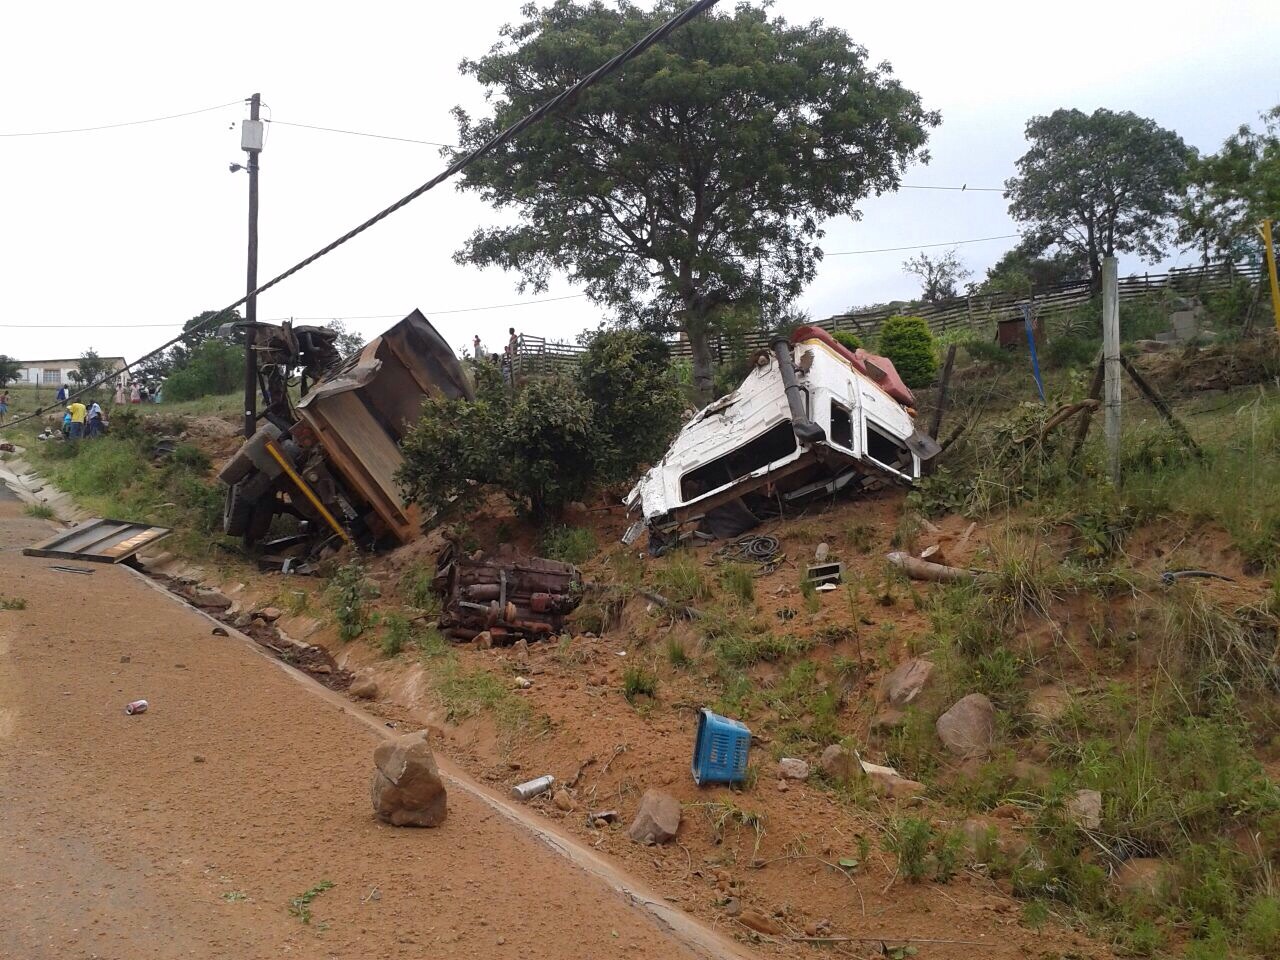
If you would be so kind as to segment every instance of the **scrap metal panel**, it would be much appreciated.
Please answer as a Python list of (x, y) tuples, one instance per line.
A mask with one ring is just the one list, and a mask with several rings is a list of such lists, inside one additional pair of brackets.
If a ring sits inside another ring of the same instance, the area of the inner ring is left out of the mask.
[(23, 554), (29, 556), (58, 558), (105, 563), (119, 563), (171, 534), (172, 529), (141, 523), (100, 518), (92, 518), (35, 546), (23, 548)]

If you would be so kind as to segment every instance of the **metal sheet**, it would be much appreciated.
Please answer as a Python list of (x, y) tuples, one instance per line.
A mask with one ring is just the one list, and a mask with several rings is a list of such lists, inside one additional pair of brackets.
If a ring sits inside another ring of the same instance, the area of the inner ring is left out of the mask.
[(119, 563), (131, 557), (140, 550), (157, 542), (170, 534), (172, 529), (137, 522), (98, 518), (92, 518), (80, 524), (32, 547), (24, 548), (23, 554), (29, 556), (58, 558), (105, 563)]

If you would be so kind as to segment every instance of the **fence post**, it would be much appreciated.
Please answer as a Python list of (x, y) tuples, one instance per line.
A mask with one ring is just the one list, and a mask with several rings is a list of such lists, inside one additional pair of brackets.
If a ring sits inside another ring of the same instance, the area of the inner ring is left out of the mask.
[(1113, 484), (1119, 487), (1120, 481), (1121, 400), (1121, 374), (1119, 324), (1118, 263), (1116, 257), (1105, 257), (1102, 263), (1102, 286), (1103, 302), (1102, 317), (1105, 373), (1104, 378), (1104, 418), (1108, 463), (1108, 472)]

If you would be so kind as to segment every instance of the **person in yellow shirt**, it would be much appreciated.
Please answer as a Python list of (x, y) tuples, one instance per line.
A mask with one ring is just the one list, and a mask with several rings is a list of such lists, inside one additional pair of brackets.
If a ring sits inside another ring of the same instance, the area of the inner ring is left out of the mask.
[(71, 417), (70, 432), (70, 439), (74, 440), (83, 438), (87, 416), (87, 409), (84, 404), (74, 400), (66, 408)]

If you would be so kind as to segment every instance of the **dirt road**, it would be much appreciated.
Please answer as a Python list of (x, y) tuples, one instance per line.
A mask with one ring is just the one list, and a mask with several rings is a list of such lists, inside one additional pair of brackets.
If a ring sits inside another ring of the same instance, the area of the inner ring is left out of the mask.
[[(368, 786), (376, 734), (350, 707), (319, 695), (237, 639), (212, 636), (210, 622), (158, 593), (126, 570), (96, 565), (88, 577), (54, 571), (49, 560), (21, 557), (21, 547), (50, 533), (49, 523), (27, 518), (0, 484), (0, 596), (25, 600), (26, 608), (0, 614), (0, 958), (269, 958), (578, 957), (679, 958), (695, 956), (641, 911), (473, 794), (451, 786), (448, 822), (434, 831), (381, 826), (371, 814)], [(308, 924), (290, 902), (326, 881), (334, 885), (310, 900)], [(145, 696), (152, 706), (144, 716), (125, 716), (124, 703)]]

